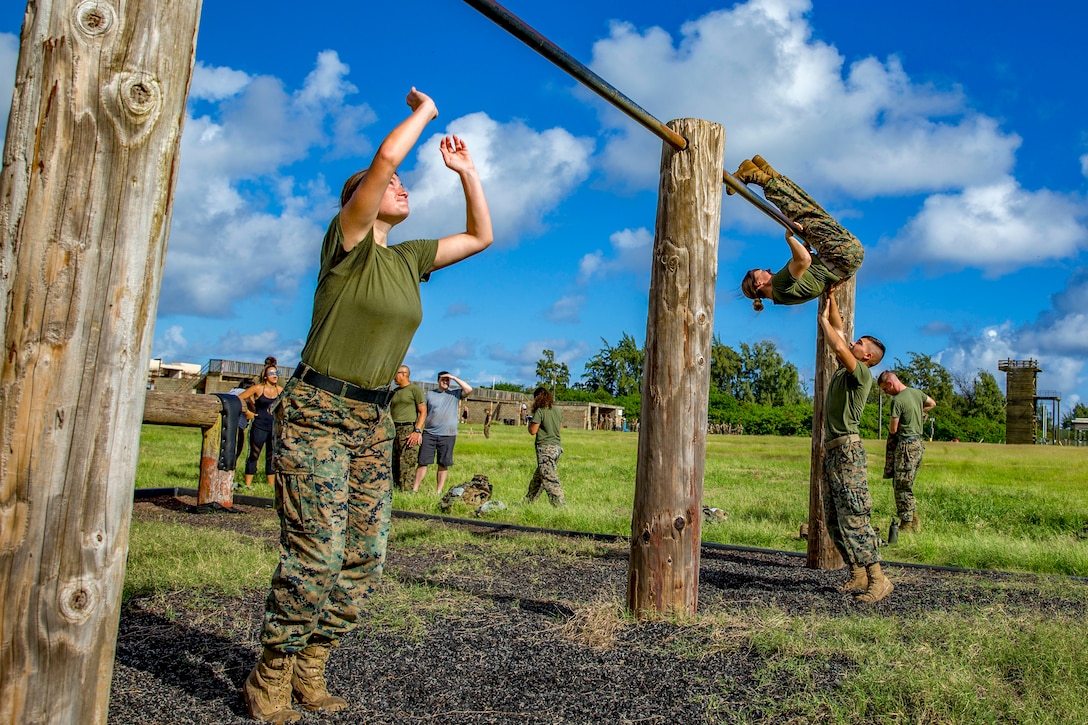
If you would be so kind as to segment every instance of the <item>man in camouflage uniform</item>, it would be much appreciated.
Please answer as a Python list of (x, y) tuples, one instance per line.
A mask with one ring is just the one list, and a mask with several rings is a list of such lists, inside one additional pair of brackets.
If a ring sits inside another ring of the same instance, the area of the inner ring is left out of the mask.
[(395, 426), (396, 434), (393, 452), (392, 466), (394, 487), (398, 490), (409, 491), (413, 488), (419, 452), (414, 450), (420, 446), (422, 438), (422, 429), (426, 419), (427, 409), (423, 389), (410, 381), (410, 369), (405, 365), (400, 365), (394, 378), (396, 386), (390, 405), (390, 412)]
[(892, 477), (894, 494), (901, 532), (917, 533), (922, 529), (913, 490), (914, 481), (922, 460), (924, 449), (922, 432), (925, 414), (936, 406), (935, 401), (923, 391), (904, 385), (893, 371), (885, 371), (878, 377), (878, 384), (884, 393), (892, 397), (891, 416), (886, 457), (890, 454), (892, 471), (890, 477), (886, 459), (885, 478)]
[(869, 335), (848, 344), (833, 289), (828, 294), (819, 318), (826, 344), (831, 347), (840, 363), (829, 384), (824, 406), (825, 448), (823, 502), (826, 527), (836, 548), (850, 567), (851, 575), (842, 590), (857, 593), (855, 600), (863, 602), (876, 602), (890, 594), (893, 587), (881, 570), (877, 535), (870, 523), (871, 499), (868, 487), (866, 453), (859, 434), (859, 423), (873, 380), (869, 368), (879, 363), (884, 354), (884, 344)]

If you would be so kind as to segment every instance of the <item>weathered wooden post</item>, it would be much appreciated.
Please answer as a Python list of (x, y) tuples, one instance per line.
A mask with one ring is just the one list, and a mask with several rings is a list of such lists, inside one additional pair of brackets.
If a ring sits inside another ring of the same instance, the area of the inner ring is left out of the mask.
[(191, 75), (201, 0), (144, 0), (136, 4), (84, 0), (32, 0), (27, 5), (0, 182), (0, 276), (4, 349), (0, 374), (0, 723), (104, 723), (106, 718), (124, 572), (150, 342), (168, 230), (186, 96)]
[[(814, 401), (810, 477), (809, 519), (807, 546), (807, 567), (828, 570), (836, 570), (845, 566), (842, 558), (831, 541), (826, 529), (822, 499), (824, 487), (824, 444), (825, 440), (824, 419), (825, 399), (832, 375), (838, 368), (840, 363), (833, 351), (825, 342), (822, 326), (817, 321), (816, 358), (816, 367), (813, 397)], [(852, 341), (854, 322), (856, 279), (851, 277), (835, 291), (838, 308), (843, 320), (845, 333)], [(818, 310), (822, 311), (827, 299), (821, 296)]]
[(666, 142), (663, 147), (645, 350), (641, 415), (627, 595), (628, 609), (637, 616), (668, 611), (692, 615), (697, 608), (710, 362), (722, 193), (722, 180), (725, 133), (722, 125), (695, 119), (679, 119), (667, 125), (689, 141), (681, 151)]

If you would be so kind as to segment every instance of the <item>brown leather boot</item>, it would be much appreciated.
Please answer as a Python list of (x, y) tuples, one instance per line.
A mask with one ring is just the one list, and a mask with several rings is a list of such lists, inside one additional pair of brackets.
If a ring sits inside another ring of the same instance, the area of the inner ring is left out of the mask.
[(850, 578), (838, 589), (845, 592), (863, 592), (867, 589), (869, 582), (866, 568), (862, 566), (850, 566)]
[[(761, 187), (773, 178), (762, 170), (751, 160), (743, 160), (734, 175), (741, 182), (747, 184), (755, 183)], [(726, 188), (727, 194), (734, 194), (735, 192), (727, 186)]]
[(298, 721), (303, 715), (291, 708), (291, 684), (295, 655), (282, 653), (266, 647), (253, 671), (249, 675), (243, 687), (243, 694), (249, 715), (256, 720), (278, 724)]
[(868, 578), (868, 587), (864, 592), (856, 596), (855, 600), (859, 602), (866, 602), (870, 603), (880, 601), (890, 594), (894, 588), (892, 584), (885, 576), (882, 571), (880, 563), (874, 563), (866, 567)]
[(752, 156), (752, 162), (765, 174), (771, 179), (780, 177), (780, 174), (775, 170), (759, 155)]
[(297, 654), (294, 664), (292, 687), (296, 700), (301, 707), (309, 711), (336, 712), (345, 709), (348, 703), (342, 698), (329, 694), (325, 678), (325, 669), (330, 653), (330, 644), (309, 644)]

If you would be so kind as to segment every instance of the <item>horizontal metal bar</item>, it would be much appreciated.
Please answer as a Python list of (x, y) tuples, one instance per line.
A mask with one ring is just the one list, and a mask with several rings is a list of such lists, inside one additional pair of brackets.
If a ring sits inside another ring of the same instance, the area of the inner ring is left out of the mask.
[(687, 149), (688, 142), (684, 137), (668, 127), (585, 66), (493, 0), (463, 0), (500, 26), (630, 117), (678, 150)]

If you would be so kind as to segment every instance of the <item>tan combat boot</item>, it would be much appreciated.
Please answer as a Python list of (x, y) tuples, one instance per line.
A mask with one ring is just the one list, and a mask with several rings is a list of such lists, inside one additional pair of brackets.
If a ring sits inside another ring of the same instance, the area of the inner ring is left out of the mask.
[(875, 563), (867, 566), (868, 586), (864, 592), (856, 596), (855, 600), (859, 602), (866, 602), (870, 603), (880, 601), (890, 594), (894, 588), (892, 584), (885, 576), (882, 571), (880, 563)]
[(911, 520), (903, 522), (901, 526), (901, 530), (910, 533), (920, 533), (921, 529), (921, 523), (919, 514), (915, 512)]
[(243, 694), (249, 715), (253, 718), (264, 722), (280, 724), (298, 721), (303, 715), (291, 708), (291, 685), (295, 655), (281, 653), (266, 647), (253, 671), (249, 675), (243, 687)]
[[(743, 160), (734, 175), (741, 182), (747, 184), (755, 183), (761, 187), (770, 181), (773, 177), (765, 172), (760, 168), (751, 160)], [(735, 194), (734, 190), (726, 186), (727, 194)]]
[(863, 592), (867, 589), (869, 582), (866, 568), (862, 566), (850, 566), (850, 578), (838, 589), (845, 592)]
[(304, 649), (298, 652), (294, 664), (294, 674), (292, 682), (292, 689), (299, 705), (309, 711), (335, 712), (345, 709), (348, 703), (342, 698), (329, 694), (325, 678), (325, 669), (330, 653), (330, 646), (326, 644), (308, 644)]
[(769, 177), (768, 180), (782, 176), (774, 169), (759, 155), (752, 156), (752, 163), (760, 169), (765, 174)]

